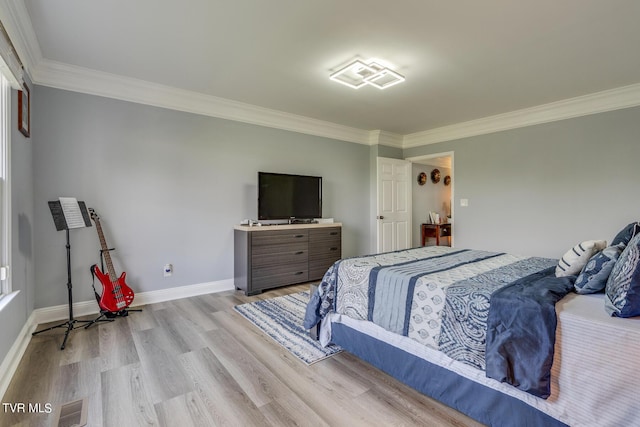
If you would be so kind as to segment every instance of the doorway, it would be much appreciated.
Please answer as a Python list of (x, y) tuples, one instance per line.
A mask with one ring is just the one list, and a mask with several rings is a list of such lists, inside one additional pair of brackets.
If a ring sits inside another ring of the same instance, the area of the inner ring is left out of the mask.
[[(413, 221), (411, 233), (413, 248), (422, 246), (421, 225), (425, 223), (441, 222), (450, 224), (450, 238), (440, 238), (440, 245), (449, 244), (453, 247), (455, 230), (453, 226), (454, 216), (454, 152), (444, 152), (434, 154), (407, 158), (412, 164), (413, 181), (412, 186), (412, 215)], [(426, 239), (425, 245), (436, 245), (436, 237)]]
[(412, 248), (412, 237), (411, 233), (412, 195), (411, 185), (412, 177), (412, 163), (406, 160), (377, 157), (377, 201), (376, 232), (377, 238), (376, 253), (388, 252)]

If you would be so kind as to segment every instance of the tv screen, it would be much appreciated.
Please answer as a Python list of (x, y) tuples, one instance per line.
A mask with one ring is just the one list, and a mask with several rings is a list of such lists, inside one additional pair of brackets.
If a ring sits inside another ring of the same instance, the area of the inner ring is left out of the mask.
[(258, 220), (287, 219), (296, 218), (301, 219), (322, 218), (322, 178), (320, 177), (259, 172), (258, 177)]

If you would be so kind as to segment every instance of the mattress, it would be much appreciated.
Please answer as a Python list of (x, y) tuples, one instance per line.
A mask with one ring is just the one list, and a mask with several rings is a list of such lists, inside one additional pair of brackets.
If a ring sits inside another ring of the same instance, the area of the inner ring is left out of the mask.
[(558, 318), (554, 360), (551, 371), (552, 378), (551, 395), (545, 400), (519, 390), (511, 386), (486, 377), (485, 372), (450, 358), (443, 353), (420, 343), (408, 337), (393, 333), (369, 321), (353, 319), (345, 315), (331, 313), (322, 320), (321, 341), (330, 341), (332, 324), (339, 323), (450, 371), (469, 380), (515, 398), (553, 418), (571, 426), (640, 426), (640, 405), (638, 401), (640, 390), (640, 318), (625, 319), (609, 317), (604, 310), (604, 294), (585, 295), (569, 294), (555, 305)]

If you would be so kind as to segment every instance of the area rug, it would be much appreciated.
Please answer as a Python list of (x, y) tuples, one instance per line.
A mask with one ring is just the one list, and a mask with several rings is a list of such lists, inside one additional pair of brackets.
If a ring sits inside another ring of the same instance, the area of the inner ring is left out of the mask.
[(340, 347), (333, 345), (323, 347), (315, 340), (310, 337), (308, 331), (304, 329), (303, 323), (306, 306), (309, 300), (309, 292), (302, 292), (270, 299), (257, 301), (236, 306), (233, 308), (269, 336), (306, 364), (310, 365), (342, 351)]

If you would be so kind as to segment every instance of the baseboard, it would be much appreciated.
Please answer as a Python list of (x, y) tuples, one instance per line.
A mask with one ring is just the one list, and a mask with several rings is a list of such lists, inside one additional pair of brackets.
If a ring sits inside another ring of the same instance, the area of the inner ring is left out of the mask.
[(161, 290), (140, 293), (136, 295), (133, 306), (143, 305), (178, 299), (213, 293), (216, 293), (235, 289), (233, 278), (224, 280), (191, 285)]
[(9, 351), (0, 365), (0, 400), (1, 402), (7, 390), (15, 372), (16, 371), (30, 341), (32, 332), (36, 329), (37, 325), (35, 312), (32, 312)]
[[(55, 306), (37, 309), (32, 312), (13, 345), (0, 365), (0, 401), (1, 401), (25, 352), (34, 331), (39, 324), (68, 319), (68, 305)], [(133, 306), (138, 306), (206, 294), (226, 291), (235, 289), (234, 284), (234, 278), (224, 280), (153, 291), (136, 293)], [(73, 303), (74, 317), (78, 317), (86, 315), (97, 314), (99, 311), (96, 300)]]
[[(234, 278), (224, 280), (184, 286), (160, 290), (136, 293), (132, 307), (190, 297), (206, 294), (231, 290), (235, 289), (234, 284)], [(68, 319), (68, 305), (58, 305), (34, 310), (35, 316), (36, 324), (46, 323), (61, 320)], [(73, 304), (74, 317), (90, 315), (99, 313), (99, 308), (95, 300), (78, 302)]]

